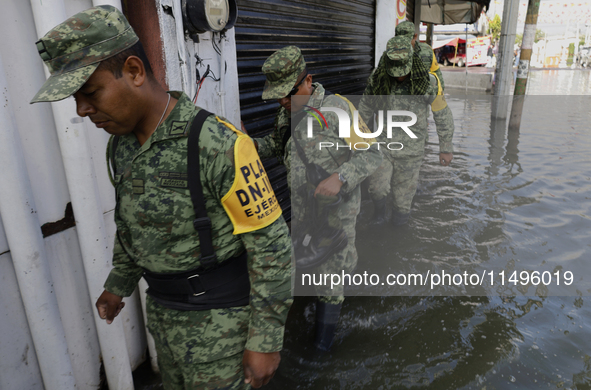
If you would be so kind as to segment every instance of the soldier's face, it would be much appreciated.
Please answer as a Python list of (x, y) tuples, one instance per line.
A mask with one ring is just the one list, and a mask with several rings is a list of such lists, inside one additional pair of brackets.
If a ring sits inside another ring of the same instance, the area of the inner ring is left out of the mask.
[(291, 96), (301, 96), (294, 99), (290, 96), (278, 100), (279, 104), (285, 108), (289, 112), (297, 112), (301, 110), (304, 106), (308, 102), (309, 98), (313, 91), (312, 82), (312, 75), (308, 74), (305, 78), (300, 84), (297, 92)]
[(127, 134), (134, 130), (139, 121), (139, 113), (133, 103), (134, 99), (134, 88), (132, 88), (133, 81), (128, 80), (133, 77), (124, 72), (121, 78), (117, 78), (108, 70), (102, 70), (99, 68), (92, 75), (79, 91), (74, 94), (77, 110), (77, 114), (82, 117), (88, 117), (98, 128), (102, 128), (110, 134), (121, 135)]
[(408, 74), (400, 77), (395, 77), (395, 78), (398, 82), (402, 82), (407, 79), (407, 77), (410, 75)]

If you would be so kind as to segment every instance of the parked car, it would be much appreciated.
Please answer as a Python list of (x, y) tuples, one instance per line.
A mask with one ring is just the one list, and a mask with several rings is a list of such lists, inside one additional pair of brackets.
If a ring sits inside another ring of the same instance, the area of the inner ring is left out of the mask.
[(465, 43), (458, 43), (457, 52), (455, 47), (451, 46), (445, 46), (441, 47), (439, 55), (439, 62), (446, 66), (451, 66), (449, 65), (455, 64), (460, 67), (466, 66), (466, 47)]

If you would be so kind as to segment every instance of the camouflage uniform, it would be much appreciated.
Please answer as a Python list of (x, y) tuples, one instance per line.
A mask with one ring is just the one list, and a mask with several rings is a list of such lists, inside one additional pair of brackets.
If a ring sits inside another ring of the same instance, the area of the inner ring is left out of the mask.
[[(329, 142), (336, 144), (345, 145), (346, 141), (338, 136), (338, 118), (334, 112), (323, 112), (329, 127), (320, 128), (318, 122), (313, 122), (313, 130), (314, 138), (307, 138), (307, 116), (298, 123), (293, 125), (293, 137), (288, 141), (286, 149), (286, 160), (291, 161), (288, 173), (291, 177), (292, 210), (295, 221), (302, 221), (305, 207), (305, 200), (297, 190), (306, 182), (306, 168), (296, 152), (294, 142), (294, 138), (298, 140), (303, 148), (310, 163), (318, 164), (329, 173), (337, 172), (347, 179), (340, 192), (345, 197), (337, 212), (341, 220), (343, 228), (347, 234), (348, 242), (346, 249), (318, 268), (316, 273), (339, 273), (343, 270), (347, 273), (352, 272), (356, 265), (358, 260), (355, 244), (356, 232), (355, 228), (357, 216), (360, 210), (361, 194), (360, 183), (372, 174), (382, 161), (381, 153), (374, 147), (363, 151), (351, 151), (346, 148), (323, 150), (318, 150), (319, 142)], [(315, 89), (309, 100), (308, 105), (317, 109), (324, 107), (334, 107), (342, 109), (352, 116), (348, 104), (341, 98), (335, 95), (325, 95), (325, 91), (321, 84), (315, 83)], [(320, 299), (324, 301), (323, 295), (339, 296), (343, 294), (342, 287), (327, 291), (319, 290)]]
[[(201, 177), (208, 215), (212, 222), (213, 245), (220, 263), (247, 250), (251, 289), (251, 306), (190, 312), (168, 309), (149, 299), (148, 310), (148, 327), (157, 342), (159, 362), (163, 368), (164, 378), (170, 378), (172, 383), (193, 383), (197, 385), (203, 376), (212, 375), (218, 385), (208, 384), (208, 389), (242, 384), (241, 357), (244, 348), (258, 352), (273, 352), (282, 349), (283, 327), (291, 303), (290, 280), (290, 244), (286, 225), (281, 217), (268, 227), (249, 233), (233, 235), (233, 226), (219, 200), (230, 190), (234, 180), (234, 143), (237, 135), (225, 125), (209, 116), (201, 130), (199, 154)], [(179, 93), (173, 93), (179, 100), (173, 111), (144, 145), (140, 146), (134, 135), (121, 136), (115, 158), (117, 170), (115, 180), (118, 197), (115, 218), (121, 239), (131, 257), (116, 239), (113, 261), (114, 267), (105, 283), (105, 290), (120, 296), (129, 296), (133, 291), (144, 269), (158, 273), (185, 271), (201, 267), (199, 237), (193, 227), (194, 212), (188, 188), (164, 187), (164, 174), (186, 172), (187, 150), (186, 132), (197, 112), (187, 96)], [(240, 363), (233, 367), (226, 359)], [(212, 370), (208, 375), (204, 370)]]
[[(417, 122), (409, 128), (419, 138), (411, 139), (404, 131), (393, 131), (393, 138), (387, 139), (384, 131), (377, 140), (385, 142), (401, 142), (404, 146), (402, 150), (394, 151), (382, 149), (387, 161), (392, 165), (391, 170), (385, 161), (369, 179), (369, 189), (374, 200), (382, 199), (392, 188), (393, 204), (393, 211), (402, 214), (408, 214), (418, 183), (418, 176), (424, 153), (425, 144), (428, 140), (428, 126), (429, 106), (437, 99), (442, 100), (437, 111), (432, 107), (440, 144), (440, 153), (453, 153), (453, 147), (451, 142), (454, 129), (453, 116), (442, 95), (437, 98), (437, 84), (430, 79), (427, 68), (417, 53), (413, 51), (410, 45), (410, 38), (404, 36), (392, 38), (388, 43), (388, 48), (384, 53), (377, 68), (369, 79), (359, 109), (361, 116), (368, 122), (377, 110), (406, 110), (417, 114)], [(390, 86), (388, 90), (384, 90), (384, 86), (379, 84), (374, 74), (384, 70), (379, 68), (397, 69), (408, 62), (411, 67), (410, 76), (400, 83), (394, 78), (404, 74), (408, 70), (401, 71), (395, 76), (389, 72)], [(408, 96), (401, 99), (393, 96)], [(409, 120), (403, 117), (400, 121)], [(382, 95), (388, 94), (390, 99)]]
[[(148, 297), (147, 304), (148, 327), (154, 336), (165, 389), (245, 389), (242, 358), (244, 348), (258, 352), (274, 352), (282, 349), (284, 325), (291, 302), (291, 270), (289, 233), (281, 215), (261, 229), (238, 235), (233, 234), (234, 227), (220, 200), (230, 191), (235, 179), (235, 142), (238, 136), (229, 124), (210, 116), (204, 123), (200, 136), (199, 164), (205, 206), (212, 225), (212, 241), (217, 257), (212, 267), (246, 251), (250, 283), (250, 306), (195, 311), (183, 311), (166, 308)], [(178, 100), (174, 108), (142, 146), (133, 132), (121, 136), (114, 157), (116, 169), (114, 180), (117, 196), (115, 215), (118, 237), (115, 241), (112, 270), (105, 283), (105, 289), (115, 295), (125, 297), (132, 294), (145, 269), (159, 274), (191, 270), (201, 267), (199, 237), (192, 224), (195, 216), (187, 181), (187, 152), (188, 132), (198, 111), (186, 95), (179, 92), (170, 92)], [(112, 6), (100, 6), (77, 14), (52, 30), (37, 45), (53, 73), (33, 101), (52, 101), (62, 99), (76, 92), (86, 81), (102, 61), (121, 51), (121, 41), (126, 49), (139, 40), (121, 13)], [(51, 59), (64, 52), (73, 60), (62, 65), (71, 72), (61, 79), (61, 72)], [(88, 64), (87, 48), (80, 49), (80, 45), (90, 45), (98, 39), (113, 47), (94, 46), (93, 63)], [(71, 63), (78, 57), (83, 64)], [(177, 179), (168, 181), (172, 174)]]
[[(282, 106), (277, 114), (273, 133), (263, 139), (257, 139), (260, 156), (277, 156), (283, 160), (287, 168), (288, 182), (291, 189), (294, 230), (302, 220), (306, 201), (297, 190), (307, 182), (305, 165), (297, 154), (294, 139), (299, 141), (310, 163), (319, 165), (329, 173), (340, 173), (346, 180), (340, 191), (344, 198), (337, 211), (348, 238), (347, 248), (313, 271), (317, 273), (339, 272), (351, 272), (357, 264), (357, 253), (355, 247), (355, 230), (356, 218), (359, 212), (361, 195), (359, 184), (375, 170), (383, 158), (375, 146), (366, 151), (357, 151), (346, 148), (318, 150), (318, 142), (331, 142), (335, 144), (346, 145), (346, 141), (338, 136), (338, 116), (332, 112), (323, 112), (328, 125), (321, 128), (317, 121), (313, 122), (313, 138), (307, 138), (307, 124), (309, 115), (304, 116), (299, 123), (291, 123), (290, 113)], [(279, 91), (272, 85), (266, 87), (263, 95), (264, 99), (280, 98), (286, 95), (296, 83), (298, 75), (306, 68), (299, 48), (291, 46), (281, 49), (268, 59), (263, 68), (268, 80), (273, 77), (279, 80), (282, 73), (296, 74), (287, 84), (289, 88)], [(342, 109), (352, 117), (348, 103), (341, 97), (334, 95), (325, 95), (325, 90), (321, 84), (313, 83), (314, 90), (307, 103), (308, 106), (317, 109), (324, 107), (334, 107)], [(336, 303), (344, 301), (342, 285), (340, 289), (329, 290), (317, 289), (320, 301)], [(288, 141), (284, 150), (281, 149), (284, 131), (292, 131), (292, 136)]]
[[(414, 49), (422, 60), (425, 66), (430, 72), (435, 74), (441, 83), (441, 89), (444, 90), (444, 80), (439, 65), (435, 59), (432, 47), (425, 43), (417, 40), (413, 49)], [(403, 21), (395, 27), (395, 36), (405, 36), (412, 40), (415, 33), (415, 26), (413, 22), (407, 21)]]
[[(275, 157), (280, 164), (288, 165), (286, 157), (287, 152), (283, 147), (283, 138), (285, 133), (291, 131), (291, 119), (289, 113), (286, 109), (280, 106), (276, 114), (272, 132), (264, 137), (254, 139), (258, 145), (257, 151), (262, 159)], [(288, 185), (290, 184), (288, 180)]]

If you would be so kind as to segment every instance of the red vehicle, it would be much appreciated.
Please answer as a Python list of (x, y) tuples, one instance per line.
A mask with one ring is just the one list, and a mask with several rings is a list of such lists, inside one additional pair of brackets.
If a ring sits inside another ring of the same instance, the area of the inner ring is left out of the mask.
[(460, 67), (466, 66), (466, 40), (459, 38), (453, 38), (448, 40), (436, 42), (433, 46), (434, 51), (436, 52), (438, 62), (447, 66), (455, 64)]

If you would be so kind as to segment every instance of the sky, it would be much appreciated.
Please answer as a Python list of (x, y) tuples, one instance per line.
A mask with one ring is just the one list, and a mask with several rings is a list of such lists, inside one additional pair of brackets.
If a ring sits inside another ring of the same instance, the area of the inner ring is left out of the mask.
[[(537, 28), (547, 33), (548, 36), (563, 36), (567, 31), (569, 36), (574, 36), (576, 31), (577, 23), (579, 27), (579, 34), (584, 36), (587, 28), (591, 30), (591, 1), (587, 0), (541, 0), (540, 9), (538, 15), (538, 19)], [(527, 10), (527, 1), (520, 0), (517, 33), (522, 34)], [(492, 0), (487, 15), (490, 19), (496, 14), (502, 17), (503, 7), (505, 1), (501, 0)], [(586, 28), (586, 24), (590, 26)]]

